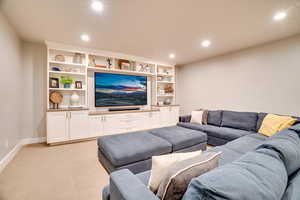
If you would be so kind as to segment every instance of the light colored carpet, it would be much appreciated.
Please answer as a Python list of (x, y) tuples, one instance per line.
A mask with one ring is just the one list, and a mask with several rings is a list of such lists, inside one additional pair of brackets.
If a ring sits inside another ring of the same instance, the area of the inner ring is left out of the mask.
[(10, 164), (4, 170), (0, 175), (0, 200), (101, 200), (101, 191), (104, 186), (108, 184), (109, 180), (108, 175), (97, 160), (97, 147), (96, 140), (84, 142), (55, 146), (48, 146), (44, 144), (29, 145), (21, 149), (21, 150)]

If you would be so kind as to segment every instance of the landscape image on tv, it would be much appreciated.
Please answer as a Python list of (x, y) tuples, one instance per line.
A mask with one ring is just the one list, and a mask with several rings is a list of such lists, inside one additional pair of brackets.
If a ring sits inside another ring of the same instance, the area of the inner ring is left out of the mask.
[(117, 74), (103, 73), (95, 72), (95, 107), (122, 106), (128, 106), (143, 105), (147, 105), (147, 77), (130, 75)]

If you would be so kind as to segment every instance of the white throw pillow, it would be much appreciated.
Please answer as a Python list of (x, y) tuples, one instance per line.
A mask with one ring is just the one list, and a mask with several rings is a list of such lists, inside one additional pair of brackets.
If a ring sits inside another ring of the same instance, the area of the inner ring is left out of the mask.
[(167, 168), (173, 165), (174, 163), (189, 159), (196, 156), (200, 156), (202, 152), (203, 151), (199, 150), (197, 151), (185, 153), (176, 153), (158, 156), (153, 156), (152, 159), (152, 166), (151, 173), (148, 185), (149, 189), (155, 193), (158, 190), (159, 186), (167, 171)]
[(203, 111), (192, 111), (191, 116), (191, 123), (195, 123), (202, 124), (202, 121)]

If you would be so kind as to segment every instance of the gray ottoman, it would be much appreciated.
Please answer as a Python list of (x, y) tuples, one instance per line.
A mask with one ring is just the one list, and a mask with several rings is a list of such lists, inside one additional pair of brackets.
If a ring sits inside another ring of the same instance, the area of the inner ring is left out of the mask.
[(134, 173), (139, 173), (151, 169), (151, 156), (167, 154), (174, 152), (186, 152), (198, 150), (205, 150), (207, 142), (207, 135), (203, 132), (180, 127), (178, 126), (171, 126), (173, 127), (168, 127), (150, 130), (108, 136), (104, 136), (98, 139), (98, 154), (99, 160), (108, 173), (121, 169), (128, 169)]

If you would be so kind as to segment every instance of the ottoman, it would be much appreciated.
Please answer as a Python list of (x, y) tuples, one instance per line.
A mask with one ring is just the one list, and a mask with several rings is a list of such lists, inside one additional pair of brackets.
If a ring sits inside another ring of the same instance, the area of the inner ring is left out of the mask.
[(206, 150), (207, 135), (203, 132), (180, 127), (178, 126), (171, 126), (173, 127), (168, 127), (144, 131), (134, 132), (116, 135), (104, 136), (98, 139), (98, 159), (108, 173), (121, 169), (128, 169), (136, 174), (151, 169), (151, 157), (153, 156), (167, 154), (174, 152), (186, 152), (198, 150)]

